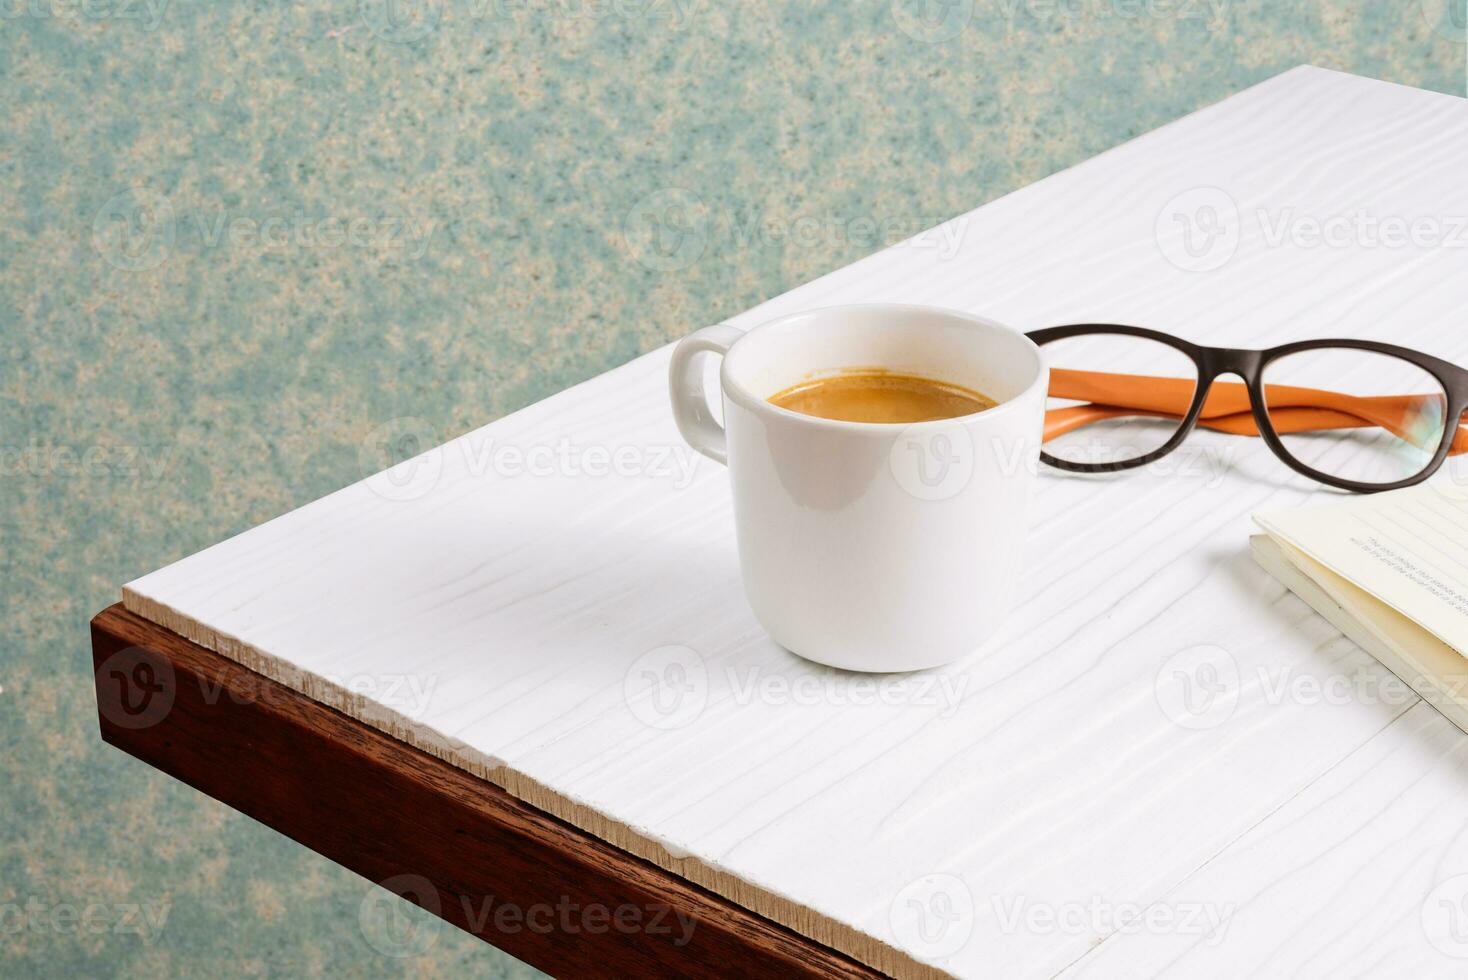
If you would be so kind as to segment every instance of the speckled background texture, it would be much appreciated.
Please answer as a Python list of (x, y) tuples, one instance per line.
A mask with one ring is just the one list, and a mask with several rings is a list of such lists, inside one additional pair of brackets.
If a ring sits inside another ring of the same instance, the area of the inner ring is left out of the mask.
[(383, 923), (368, 883), (98, 741), (86, 623), (130, 579), (348, 483), (389, 462), (394, 419), (446, 438), (501, 415), (1281, 71), (1305, 62), (1462, 94), (1465, 48), (1440, 0), (906, 0), (721, 4), (705, 0), (371, 0), (357, 3), (0, 0), (0, 614), (0, 975), (533, 975), (528, 968), (404, 906), (412, 944)]

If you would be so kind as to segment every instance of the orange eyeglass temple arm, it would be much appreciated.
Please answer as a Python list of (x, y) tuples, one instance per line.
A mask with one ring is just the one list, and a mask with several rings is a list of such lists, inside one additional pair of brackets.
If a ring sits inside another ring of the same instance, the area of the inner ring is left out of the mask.
[[(1193, 380), (1052, 368), (1049, 392), (1051, 397), (1090, 403), (1047, 411), (1044, 436), (1047, 441), (1093, 423), (1113, 418), (1143, 416), (1180, 419), (1187, 414), (1196, 392)], [(1287, 433), (1373, 426), (1386, 429), (1406, 441), (1431, 451), (1437, 444), (1421, 446), (1425, 434), (1417, 421), (1435, 403), (1442, 412), (1442, 398), (1433, 395), (1355, 396), (1319, 389), (1267, 384), (1268, 415), (1276, 432)], [(1198, 421), (1204, 427), (1236, 435), (1259, 436), (1246, 386), (1237, 382), (1218, 382), (1211, 386)], [(1458, 427), (1450, 449), (1452, 455), (1468, 452), (1468, 428)]]

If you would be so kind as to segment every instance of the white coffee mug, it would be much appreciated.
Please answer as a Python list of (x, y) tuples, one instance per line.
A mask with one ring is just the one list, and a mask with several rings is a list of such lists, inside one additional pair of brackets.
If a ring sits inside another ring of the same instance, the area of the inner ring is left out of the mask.
[[(744, 332), (727, 325), (710, 326), (682, 340), (673, 355), (669, 374), (673, 411), (679, 430), (693, 448), (729, 467), (743, 581), (752, 610), (774, 640), (795, 654), (835, 667), (864, 671), (909, 671), (951, 662), (977, 649), (996, 630), (1008, 609), (1021, 567), (1028, 500), (1037, 469), (1049, 375), (1038, 349), (1024, 334), (982, 317), (930, 307), (860, 304), (797, 313)], [(995, 408), (958, 418), (902, 425), (821, 419), (774, 406), (767, 398), (800, 382), (855, 369), (882, 369), (962, 385), (1000, 402)], [(722, 427), (707, 401), (701, 353), (721, 354)]]

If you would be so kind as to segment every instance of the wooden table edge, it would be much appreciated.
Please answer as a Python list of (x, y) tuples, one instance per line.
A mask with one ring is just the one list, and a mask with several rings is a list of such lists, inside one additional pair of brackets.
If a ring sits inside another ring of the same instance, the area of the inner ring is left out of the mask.
[(321, 704), (116, 605), (99, 612), (90, 625), (102, 740), (266, 825), (537, 968), (556, 975), (601, 976), (680, 975), (694, 977), (769, 976), (877, 977), (883, 974), (533, 807), (500, 788)]

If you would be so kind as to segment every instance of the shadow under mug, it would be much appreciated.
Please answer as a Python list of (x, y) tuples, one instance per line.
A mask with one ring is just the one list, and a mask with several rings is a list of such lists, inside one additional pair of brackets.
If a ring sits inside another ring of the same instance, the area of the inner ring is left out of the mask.
[[(1021, 568), (1027, 506), (1038, 466), (1048, 375), (1038, 348), (1019, 331), (970, 313), (907, 305), (855, 305), (807, 311), (783, 317), (745, 332), (724, 324), (704, 328), (681, 341), (671, 358), (670, 385), (674, 419), (691, 447), (729, 467), (742, 580), (753, 612), (775, 641), (800, 656), (835, 667), (874, 672), (907, 671), (949, 663), (977, 649), (997, 629), (1007, 611)], [(819, 419), (774, 406), (767, 398), (799, 382), (854, 369), (881, 369), (959, 384), (994, 398), (999, 405), (972, 415), (907, 425)], [(724, 424), (717, 422), (705, 390), (704, 354), (723, 355), (720, 378)]]

